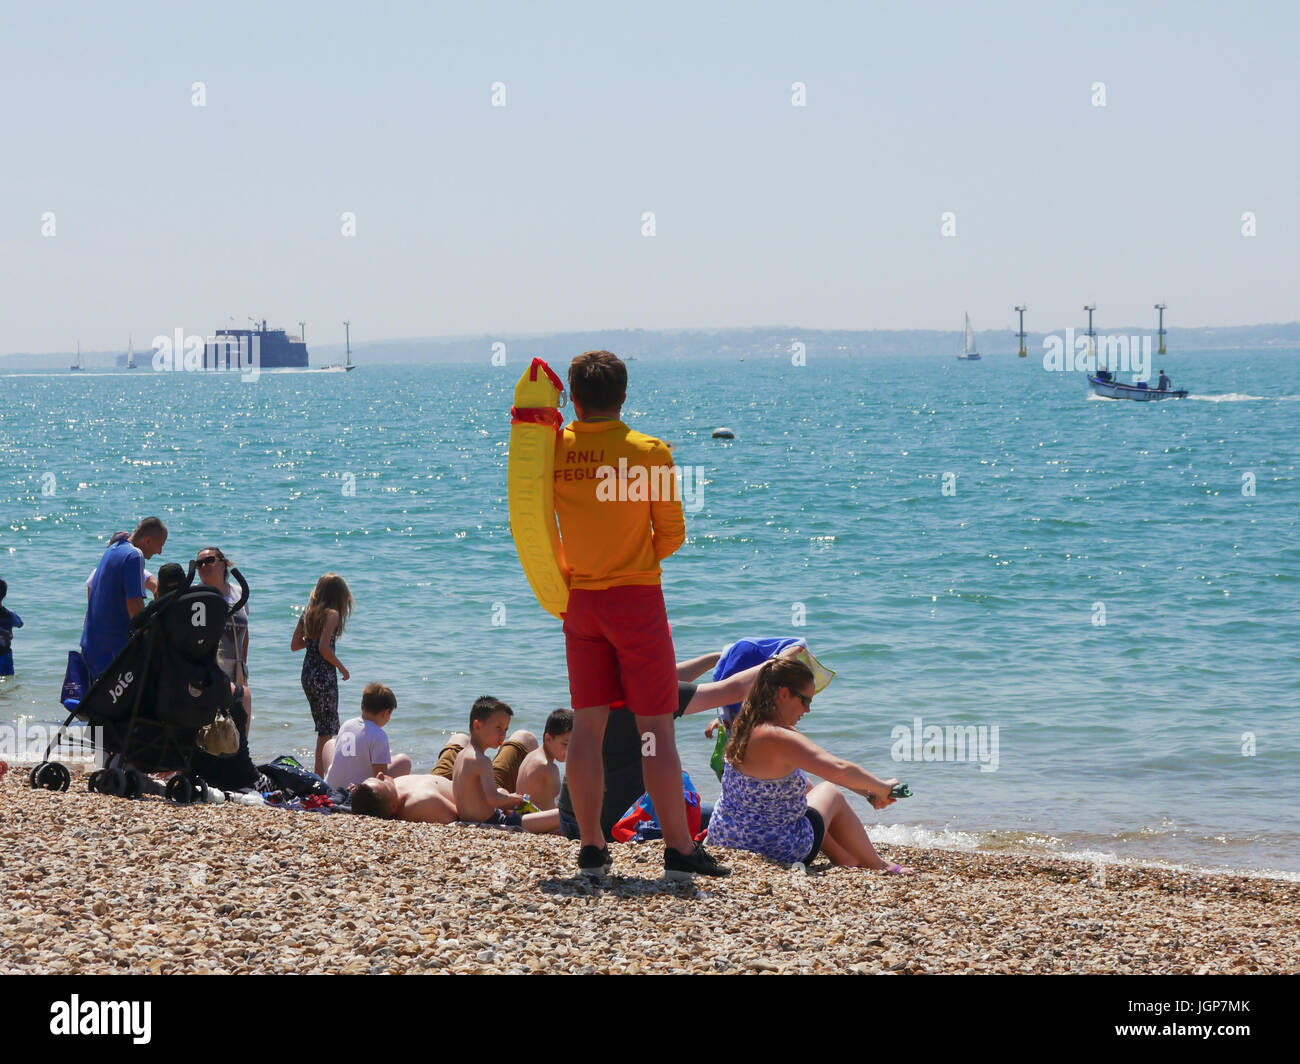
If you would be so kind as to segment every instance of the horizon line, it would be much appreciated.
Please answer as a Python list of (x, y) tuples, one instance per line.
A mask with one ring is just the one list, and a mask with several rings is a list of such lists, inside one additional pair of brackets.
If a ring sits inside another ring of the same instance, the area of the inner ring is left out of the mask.
[[(771, 325), (674, 327), (656, 328), (635, 327), (575, 328), (543, 331), (531, 330), (512, 332), (474, 332), (434, 335), (415, 335), (373, 339), (353, 346), (353, 352), (382, 345), (425, 342), (452, 343), (470, 340), (530, 340), (596, 333), (684, 334), (737, 333), (758, 333), (780, 331), (811, 333), (905, 334), (910, 333), (961, 333), (960, 328), (948, 329), (915, 327), (899, 328), (834, 328), (800, 325), (775, 324)], [(1166, 335), (1176, 332), (1300, 327), (1300, 320), (1220, 325), (1193, 325), (1165, 326)], [(77, 354), (77, 349), (66, 351), (31, 352), (17, 351), (0, 355), (0, 359), (22, 358), (51, 358)], [(1098, 335), (1142, 333), (1143, 329), (1132, 326), (1120, 326), (1109, 329), (1095, 329)], [(1043, 331), (1026, 329), (1026, 336), (1048, 336), (1078, 326), (1068, 325)], [(83, 358), (89, 355), (119, 355), (126, 350), (99, 348), (81, 352)], [(974, 329), (974, 334), (1015, 332), (1013, 327)], [(318, 349), (338, 346), (336, 341), (317, 345)], [(152, 343), (139, 349), (141, 354), (153, 351)]]

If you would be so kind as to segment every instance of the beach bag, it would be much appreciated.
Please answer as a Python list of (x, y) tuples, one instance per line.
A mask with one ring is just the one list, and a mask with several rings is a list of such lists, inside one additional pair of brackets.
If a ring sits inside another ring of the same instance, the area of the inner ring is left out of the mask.
[(349, 799), (347, 793), (338, 788), (331, 788), (323, 778), (305, 769), (297, 759), (287, 755), (282, 755), (271, 762), (257, 766), (259, 772), (288, 796), (295, 798), (309, 798), (315, 796), (328, 798), (336, 804), (346, 803)]
[(197, 746), (210, 755), (217, 757), (229, 756), (238, 753), (241, 744), (239, 731), (229, 711), (225, 707), (218, 709), (216, 717), (210, 724), (205, 725), (198, 730), (196, 741)]
[(60, 700), (65, 709), (74, 713), (84, 698), (91, 685), (91, 680), (88, 669), (79, 650), (69, 651)]
[[(652, 802), (648, 794), (644, 794), (610, 830), (610, 834), (616, 842), (644, 841), (662, 838), (662, 830), (657, 819)], [(694, 839), (700, 837), (702, 820), (701, 799), (687, 773), (683, 771), (682, 775), (688, 831)]]

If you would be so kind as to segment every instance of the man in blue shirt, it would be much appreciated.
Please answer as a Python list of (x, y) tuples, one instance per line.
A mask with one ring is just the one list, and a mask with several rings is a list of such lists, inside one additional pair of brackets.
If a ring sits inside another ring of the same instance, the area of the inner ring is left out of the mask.
[(144, 560), (160, 554), (167, 538), (167, 529), (157, 516), (143, 519), (129, 538), (121, 534), (113, 537), (96, 570), (88, 595), (88, 604), (81, 641), (82, 655), (93, 682), (105, 670), (130, 639), (130, 619), (143, 608), (145, 597)]

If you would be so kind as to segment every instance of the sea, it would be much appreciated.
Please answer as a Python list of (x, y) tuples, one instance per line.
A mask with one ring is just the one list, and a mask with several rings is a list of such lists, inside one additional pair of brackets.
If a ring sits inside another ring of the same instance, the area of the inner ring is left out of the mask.
[[(1271, 349), (1172, 353), (1158, 361), (1190, 399), (1143, 404), (1091, 398), (1082, 373), (1049, 371), (1038, 354), (983, 359), (866, 357), (808, 347), (806, 355), (632, 362), (625, 421), (672, 443), (687, 492), (687, 542), (664, 566), (664, 588), (679, 659), (710, 653), (739, 638), (800, 635), (835, 676), (800, 727), (826, 750), (908, 784), (912, 795), (879, 813), (853, 797), (876, 842), (1235, 870), (1300, 879), (1300, 351)], [(352, 677), (340, 685), (342, 716), (356, 715), (363, 685), (382, 680), (398, 694), (390, 741), (426, 770), (481, 693), (512, 704), (517, 725), (540, 733), (547, 713), (569, 703), (561, 624), (539, 608), (524, 578), (507, 523), (506, 479), (511, 395), (526, 358), (502, 365), (363, 366), (352, 373), (266, 372), (253, 382), (234, 374), (130, 371), (0, 375), (0, 574), (25, 625), (14, 637), (15, 676), (0, 681), (0, 722), (35, 731), (62, 720), (58, 699), (68, 652), (79, 644), (88, 578), (112, 533), (156, 513), (171, 535), (150, 569), (218, 545), (249, 580), (254, 758), (310, 757), (314, 735), (290, 635), (318, 577), (331, 570), (345, 576), (356, 604), (337, 651)], [(717, 795), (703, 715), (676, 725), (684, 766), (706, 800)]]

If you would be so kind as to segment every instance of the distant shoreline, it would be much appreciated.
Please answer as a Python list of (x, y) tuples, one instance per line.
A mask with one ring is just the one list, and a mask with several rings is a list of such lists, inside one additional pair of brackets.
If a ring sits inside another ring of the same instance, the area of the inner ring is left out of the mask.
[[(872, 358), (890, 356), (950, 358), (956, 352), (957, 330), (830, 330), (794, 326), (739, 329), (649, 330), (636, 329), (389, 339), (353, 343), (353, 360), (365, 366), (487, 362), (494, 353), (494, 345), (504, 345), (510, 365), (535, 356), (554, 361), (589, 349), (606, 348), (637, 361), (668, 361), (717, 357), (775, 357), (787, 354), (792, 342), (804, 342), (810, 355)], [(1169, 357), (1200, 351), (1300, 348), (1300, 322), (1202, 328), (1172, 327), (1165, 330)], [(19, 353), (0, 355), (0, 373), (22, 369), (66, 372), (74, 352), (37, 354)], [(1016, 356), (1017, 343), (1011, 330), (976, 330), (975, 341), (987, 357)], [(122, 368), (126, 351), (102, 350), (82, 352), (88, 371)], [(344, 344), (313, 344), (314, 369), (342, 361)], [(1155, 336), (1153, 322), (1141, 327), (1098, 324), (1097, 335)], [(1026, 331), (1026, 345), (1031, 357), (1042, 350), (1043, 337), (1065, 335), (1065, 325), (1053, 332)], [(150, 370), (151, 348), (147, 346), (137, 353), (138, 368)], [(1071, 325), (1081, 337), (1083, 330), (1077, 323)]]

